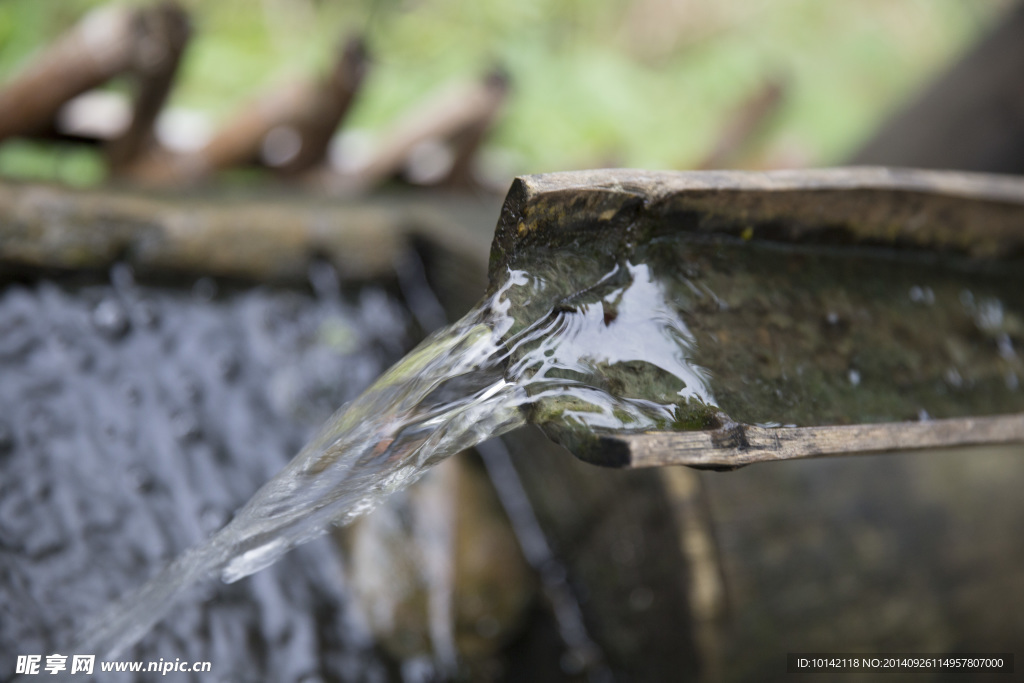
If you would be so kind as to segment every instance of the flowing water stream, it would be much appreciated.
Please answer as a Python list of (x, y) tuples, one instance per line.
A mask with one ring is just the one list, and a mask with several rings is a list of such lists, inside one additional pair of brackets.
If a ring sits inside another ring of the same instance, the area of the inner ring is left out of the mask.
[(429, 338), (335, 415), (285, 469), (263, 486), (227, 525), (94, 621), (74, 649), (107, 658), (139, 640), (186, 588), (213, 573), (232, 583), (269, 565), (292, 548), (373, 509), (387, 494), (408, 485), (445, 457), (531, 421), (570, 447), (598, 431), (707, 428), (726, 418), (761, 424), (826, 424), (1024, 411), (1024, 366), (1018, 353), (1024, 340), (1024, 294), (1019, 269), (887, 253), (784, 248), (674, 237), (639, 246), (631, 253), (597, 258), (583, 254), (549, 254), (528, 271), (508, 271), (502, 283), (463, 319)]

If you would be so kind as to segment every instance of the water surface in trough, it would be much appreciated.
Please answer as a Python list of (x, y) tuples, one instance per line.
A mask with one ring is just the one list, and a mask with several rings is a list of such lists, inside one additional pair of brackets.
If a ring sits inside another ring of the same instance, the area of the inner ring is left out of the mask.
[[(531, 395), (530, 420), (546, 426), (551, 434), (570, 444), (585, 440), (592, 430), (643, 429), (648, 425), (620, 412), (623, 398), (644, 405), (658, 428), (687, 429), (709, 427), (728, 419), (748, 424), (810, 426), (1024, 413), (1024, 264), (891, 250), (782, 245), (679, 234), (652, 240), (624, 254), (596, 254), (580, 249), (539, 252), (531, 269), (532, 286), (509, 289), (510, 308), (517, 320), (514, 331), (548, 315), (547, 333), (511, 351), (520, 380)], [(619, 399), (614, 411), (595, 411), (590, 405), (610, 395)]]

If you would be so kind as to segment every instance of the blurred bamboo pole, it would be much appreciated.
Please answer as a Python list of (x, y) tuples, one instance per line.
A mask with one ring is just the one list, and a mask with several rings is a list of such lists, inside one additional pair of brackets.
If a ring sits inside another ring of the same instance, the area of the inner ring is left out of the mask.
[[(345, 42), (329, 75), (318, 84), (292, 84), (271, 92), (243, 108), (224, 125), (200, 153), (200, 165), (209, 172), (246, 164), (262, 163), (290, 175), (300, 174), (324, 162), (330, 141), (355, 99), (368, 69), (369, 59), (365, 43), (361, 37), (353, 37)], [(279, 140), (280, 156), (276, 156), (272, 148), (275, 143), (275, 135)]]
[(123, 74), (134, 74), (140, 80), (132, 122), (120, 137), (111, 143), (108, 152), (113, 166), (121, 166), (135, 159), (151, 140), (153, 122), (169, 91), (178, 62), (190, 33), (187, 15), (175, 2), (166, 2), (150, 7), (107, 6), (91, 12), (28, 65), (0, 90), (0, 142), (10, 137), (45, 135), (53, 132), (55, 118), (66, 103), (77, 96)]
[(106, 152), (112, 171), (116, 174), (130, 173), (132, 164), (147, 154), (155, 146), (154, 125), (169, 95), (182, 57), (191, 35), (190, 19), (182, 8), (171, 2), (165, 2), (150, 8), (136, 11), (134, 22), (135, 58), (131, 66), (131, 73), (137, 82), (131, 122), (123, 134), (106, 145)]
[(711, 170), (727, 168), (737, 160), (766, 127), (785, 101), (787, 89), (785, 80), (779, 77), (773, 77), (760, 86), (754, 93), (740, 103), (726, 120), (711, 150), (694, 168), (698, 170)]
[(425, 184), (450, 184), (468, 177), (472, 159), (485, 135), (493, 125), (508, 94), (510, 84), (509, 75), (497, 68), (478, 81), (448, 85), (408, 111), (383, 137), (383, 143), (369, 161), (348, 175), (326, 180), (337, 189), (365, 191), (403, 173), (414, 156), (432, 143), (442, 146), (448, 144), (449, 159), (442, 152), (425, 164), (431, 168), (424, 172)]

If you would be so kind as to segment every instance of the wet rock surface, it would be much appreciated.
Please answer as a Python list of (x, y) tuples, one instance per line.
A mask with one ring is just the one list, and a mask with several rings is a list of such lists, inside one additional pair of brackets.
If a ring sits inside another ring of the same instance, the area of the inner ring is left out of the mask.
[[(280, 469), (333, 409), (354, 397), (409, 346), (409, 316), (385, 291), (371, 287), (347, 297), (322, 273), (315, 280), (316, 295), (296, 290), (229, 290), (203, 279), (189, 290), (136, 285), (129, 270), (117, 268), (107, 285), (73, 286), (45, 282), (7, 285), (0, 298), (0, 672), (13, 672), (15, 654), (65, 654), (73, 633), (116, 597), (137, 586), (182, 551), (224, 524), (260, 485)], [(202, 680), (384, 680), (388, 673), (346, 595), (344, 573), (336, 546), (324, 539), (304, 546), (264, 573), (230, 586), (211, 580), (187, 599), (124, 659), (211, 661), (215, 669)]]

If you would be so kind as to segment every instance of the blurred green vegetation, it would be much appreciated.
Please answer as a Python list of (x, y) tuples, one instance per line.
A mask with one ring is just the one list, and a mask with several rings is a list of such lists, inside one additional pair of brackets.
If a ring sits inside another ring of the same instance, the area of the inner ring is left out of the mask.
[[(514, 91), (490, 144), (505, 151), (517, 173), (612, 165), (664, 168), (690, 168), (710, 150), (728, 114), (769, 79), (781, 75), (789, 86), (785, 102), (763, 144), (758, 163), (830, 164), (840, 162), (883, 117), (956, 56), (996, 17), (1008, 0), (519, 0), (510, 3), (491, 0), (182, 0), (194, 17), (195, 33), (171, 104), (205, 111), (218, 121), (258, 92), (280, 81), (324, 70), (342, 36), (365, 31), (375, 62), (347, 127), (381, 130), (405, 109), (448, 80), (475, 76), (494, 64), (502, 64), (512, 75)], [(6, 78), (25, 60), (101, 0), (4, 0), (0, 5), (0, 79)], [(88, 183), (102, 175), (86, 153), (21, 144), (0, 151), (0, 174), (53, 176)]]

